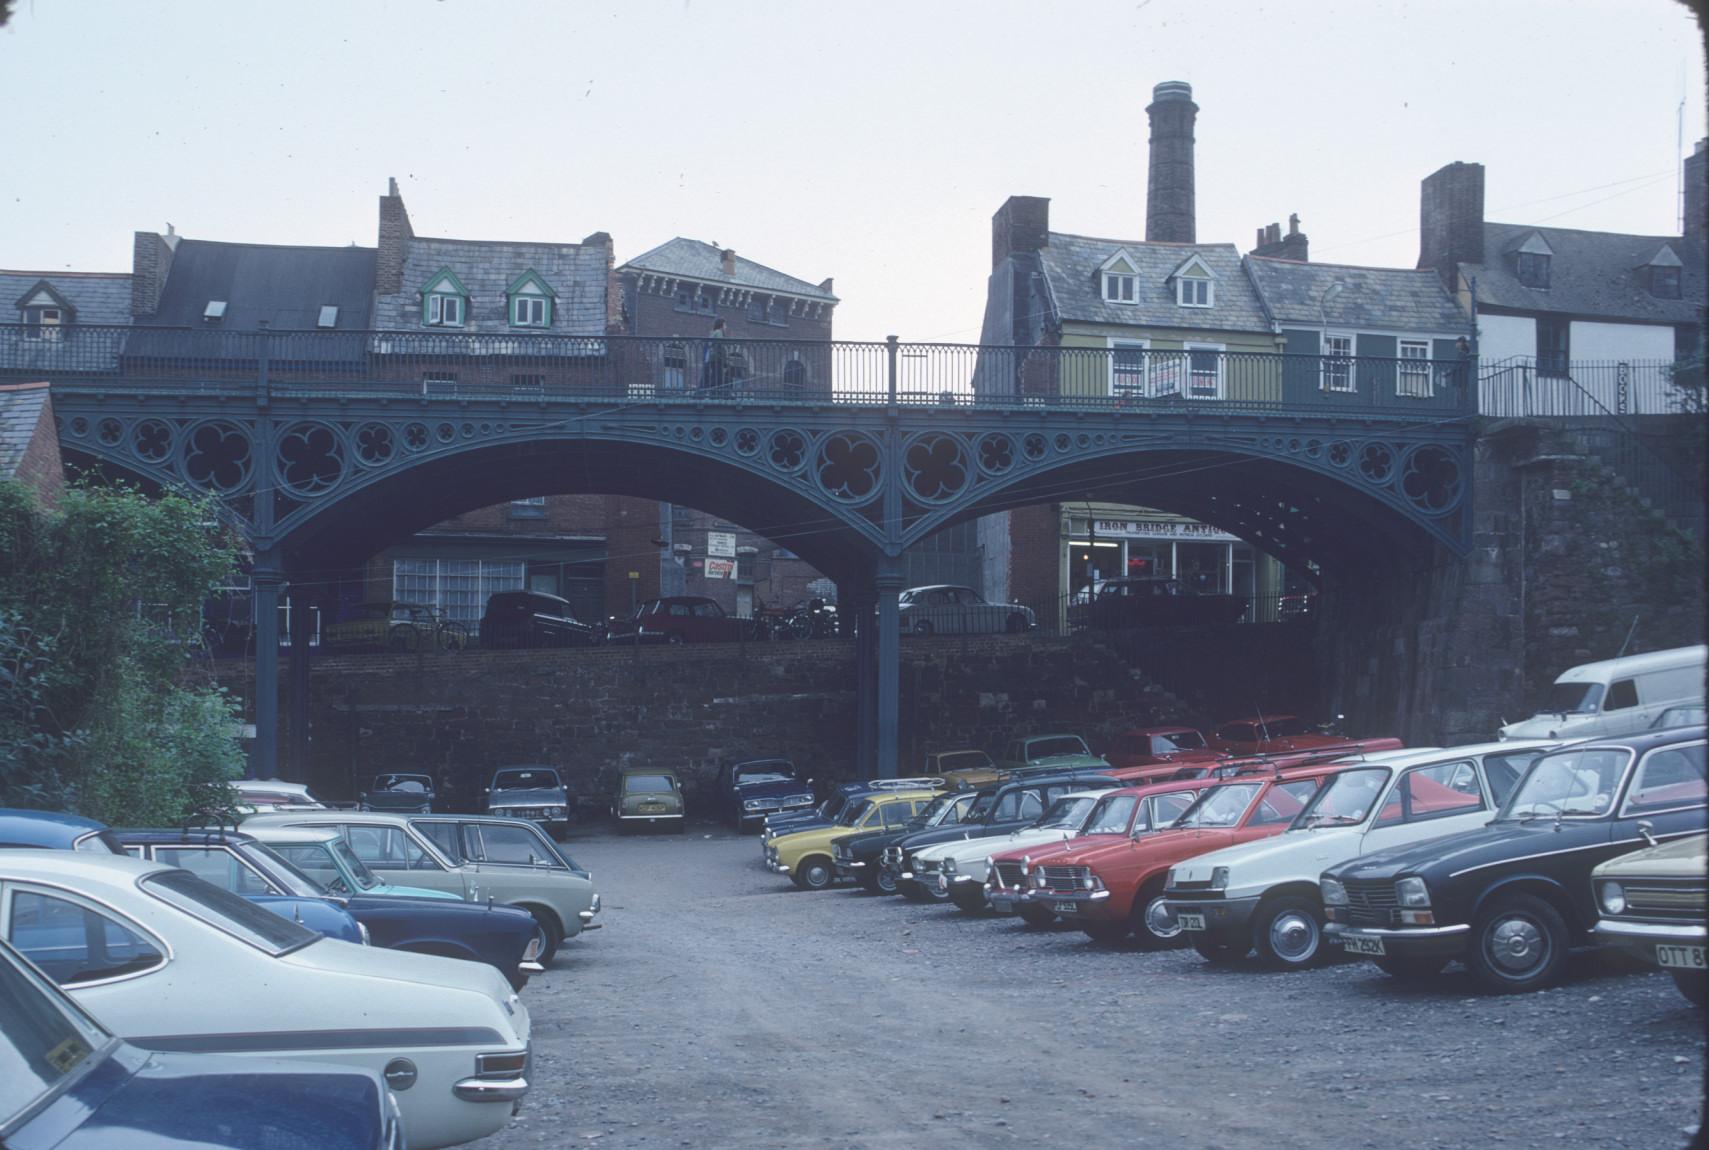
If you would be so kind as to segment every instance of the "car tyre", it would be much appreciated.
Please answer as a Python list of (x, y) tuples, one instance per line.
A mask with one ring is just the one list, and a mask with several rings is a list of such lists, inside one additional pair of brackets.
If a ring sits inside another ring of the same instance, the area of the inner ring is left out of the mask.
[(1522, 892), (1494, 897), (1474, 921), (1471, 944), (1463, 960), (1479, 988), (1489, 993), (1519, 993), (1542, 988), (1556, 977), (1565, 959), (1569, 941), (1567, 926), (1558, 911), (1545, 900)]
[(926, 619), (920, 619), (915, 621), (912, 630), (915, 635), (923, 637), (929, 637), (933, 635), (935, 629), (931, 621)]
[(1118, 944), (1129, 936), (1131, 928), (1127, 922), (1119, 923), (1087, 923), (1082, 926), (1083, 932), (1095, 942), (1106, 945)]
[(1017, 612), (1008, 616), (1006, 623), (1006, 631), (1010, 634), (1021, 634), (1027, 629), (1025, 617)]
[(1203, 932), (1192, 932), (1191, 946), (1208, 963), (1219, 966), (1231, 965), (1244, 957), (1245, 952), (1229, 944), (1218, 942), (1204, 936)]
[(892, 895), (898, 892), (898, 882), (891, 874), (875, 864), (869, 864), (872, 868), (870, 872), (862, 877), (862, 885), (866, 890), (875, 895)]
[(562, 929), (551, 912), (536, 908), (529, 908), (543, 939), (541, 952), (537, 961), (544, 967), (550, 965), (563, 941)]
[(667, 634), (665, 641), (667, 645), (676, 646), (680, 646), (686, 644), (686, 637), (680, 632), (671, 632)]
[(1039, 930), (1048, 929), (1054, 925), (1058, 916), (1052, 912), (1038, 906), (1022, 903), (1018, 909), (1018, 914), (1028, 928)]
[(1388, 976), (1403, 980), (1421, 980), (1438, 975), (1447, 964), (1447, 959), (1428, 956), (1385, 956), (1371, 959)]
[(1261, 961), (1270, 968), (1284, 970), (1306, 969), (1321, 963), (1326, 958), (1326, 945), (1323, 933), (1325, 919), (1322, 910), (1313, 899), (1300, 895), (1287, 895), (1263, 903), (1254, 919), (1252, 935), (1254, 946)]
[(813, 855), (799, 861), (791, 877), (797, 886), (806, 890), (825, 890), (834, 882), (835, 870), (831, 859), (825, 856)]
[(988, 905), (981, 887), (975, 882), (952, 884), (949, 891), (949, 897), (959, 910), (968, 913), (977, 913), (986, 909)]
[(1130, 915), (1130, 929), (1141, 950), (1154, 950), (1174, 948), (1181, 945), (1183, 932), (1173, 916), (1166, 913), (1162, 882), (1156, 882), (1142, 889), (1136, 897)]
[(1700, 972), (1677, 970), (1669, 970), (1679, 992), (1689, 1001), (1701, 1009), (1709, 1004), (1709, 977)]

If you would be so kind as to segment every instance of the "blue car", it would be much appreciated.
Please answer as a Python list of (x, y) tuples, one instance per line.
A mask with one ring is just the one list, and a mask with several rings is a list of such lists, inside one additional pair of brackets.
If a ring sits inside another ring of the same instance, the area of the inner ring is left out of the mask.
[(812, 780), (802, 778), (787, 759), (768, 758), (724, 762), (720, 768), (715, 790), (717, 802), (723, 816), (742, 832), (749, 831), (769, 815), (790, 811), (811, 811), (814, 804)]
[(149, 1052), (132, 1046), (110, 1033), (9, 946), (0, 941), (0, 1064), (6, 1067), (5, 1089), (0, 1091), (0, 1142), (9, 1150), (111, 1150), (118, 1147), (148, 1147), (152, 1150), (402, 1150), (404, 1142), (395, 1101), (375, 1073), (347, 1067), (210, 1054)]
[[(69, 813), (0, 808), (0, 847), (72, 850), (117, 854), (127, 853), (114, 831), (97, 821)], [(359, 944), (369, 941), (358, 920), (335, 903), (322, 897), (274, 889), (239, 890), (272, 912), (328, 937)]]

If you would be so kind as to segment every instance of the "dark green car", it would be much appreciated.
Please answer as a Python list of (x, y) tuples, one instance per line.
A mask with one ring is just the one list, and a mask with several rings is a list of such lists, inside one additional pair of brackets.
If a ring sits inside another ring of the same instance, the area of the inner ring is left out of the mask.
[(636, 768), (622, 772), (612, 810), (620, 834), (626, 834), (638, 827), (668, 826), (678, 833), (684, 831), (686, 809), (680, 781), (672, 771), (653, 768)]

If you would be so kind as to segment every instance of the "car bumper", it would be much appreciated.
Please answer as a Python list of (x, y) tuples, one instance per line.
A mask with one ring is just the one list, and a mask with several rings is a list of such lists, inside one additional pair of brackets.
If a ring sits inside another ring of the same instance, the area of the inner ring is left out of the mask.
[(519, 1076), (511, 1079), (490, 1079), (474, 1077), (463, 1079), (454, 1084), (453, 1093), (460, 1100), (472, 1102), (502, 1102), (513, 1103), (520, 1100), (528, 1091), (529, 1085), (526, 1079)]
[(1594, 925), (1593, 932), (1599, 944), (1620, 949), (1653, 965), (1662, 965), (1657, 950), (1658, 946), (1677, 948), (1696, 948), (1700, 953), (1709, 941), (1709, 928), (1702, 924), (1682, 923), (1648, 923), (1602, 918)]
[[(1165, 893), (1167, 911), (1180, 923), (1182, 914), (1190, 916), (1182, 924), (1182, 929), (1218, 942), (1237, 942), (1249, 938), (1249, 925), (1260, 900), (1259, 896), (1224, 900), (1202, 899), (1173, 899)], [(1186, 924), (1203, 921), (1203, 929)]]
[(599, 893), (595, 891), (589, 908), (578, 912), (577, 917), (581, 925), (581, 930), (585, 931), (603, 928), (603, 923), (594, 921), (595, 917), (602, 911), (602, 901)]
[(1024, 893), (1009, 888), (993, 889), (986, 887), (986, 897), (988, 905), (994, 913), (1009, 915), (1018, 913), (1025, 900)]
[(1107, 890), (1061, 893), (1034, 889), (1027, 892), (1022, 899), (1022, 904), (1040, 907), (1070, 921), (1087, 922), (1103, 922), (1112, 920), (1115, 916), (1111, 904), (1111, 892)]
[(856, 860), (834, 860), (834, 867), (837, 877), (844, 879), (861, 879), (872, 869), (867, 862)]
[[(1377, 943), (1382, 947), (1381, 955), (1370, 953), (1370, 957), (1397, 957), (1420, 956), (1451, 958), (1459, 956), (1465, 952), (1471, 931), (1470, 924), (1455, 924), (1432, 927), (1383, 928), (1350, 925), (1341, 923), (1328, 923), (1324, 929), (1324, 937), (1331, 943), (1342, 946), (1355, 956), (1360, 953), (1356, 948), (1358, 941)], [(1349, 947), (1349, 940), (1354, 940), (1354, 947)]]
[(686, 816), (680, 813), (652, 814), (618, 814), (618, 819), (623, 822), (644, 823), (671, 822), (680, 821)]

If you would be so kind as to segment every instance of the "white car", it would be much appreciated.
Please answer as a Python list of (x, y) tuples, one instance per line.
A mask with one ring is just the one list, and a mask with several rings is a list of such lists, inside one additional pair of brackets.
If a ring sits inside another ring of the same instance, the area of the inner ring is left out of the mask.
[(564, 940), (599, 926), (594, 920), (602, 905), (589, 872), (581, 868), (531, 820), (466, 815), (396, 815), (348, 810), (263, 813), (243, 819), (243, 827), (311, 827), (339, 830), (357, 857), (386, 882), (447, 892), (470, 901), (494, 901), (528, 910), (540, 925), (544, 940), (539, 962), (547, 966)]
[(527, 1088), (530, 1016), (498, 971), (482, 964), (330, 940), (176, 867), (124, 857), (37, 850), (0, 850), (0, 935), (134, 1046), (163, 1051), (200, 1051), (357, 1066), (381, 1074), (397, 1098), (411, 1150), (457, 1145), (503, 1129)]
[(244, 813), (259, 811), (307, 809), (327, 809), (328, 805), (312, 792), (306, 784), (287, 782), (276, 778), (266, 780), (252, 779), (238, 780), (232, 784), (238, 795), (238, 810)]
[(936, 634), (1021, 633), (1032, 629), (1037, 623), (1031, 608), (1015, 604), (991, 604), (970, 587), (950, 585), (930, 585), (905, 590), (899, 596), (899, 625), (902, 632), (925, 636)]
[(960, 909), (973, 911), (986, 906), (985, 884), (991, 855), (1019, 849), (1028, 849), (1061, 842), (1079, 835), (1097, 803), (1110, 788), (1069, 792), (1058, 798), (1047, 811), (1031, 824), (1019, 830), (993, 836), (959, 839), (922, 848), (912, 857), (916, 879), (935, 883)]
[(1171, 868), (1164, 893), (1166, 908), (1202, 955), (1216, 962), (1236, 959), (1255, 949), (1268, 966), (1289, 969), (1309, 966), (1322, 959), (1324, 914), (1317, 880), (1324, 870), (1374, 851), (1471, 830), (1488, 822), (1537, 756), (1560, 742), (1532, 740), (1389, 752), (1367, 756), (1327, 779), (1284, 834), (1199, 855)]

